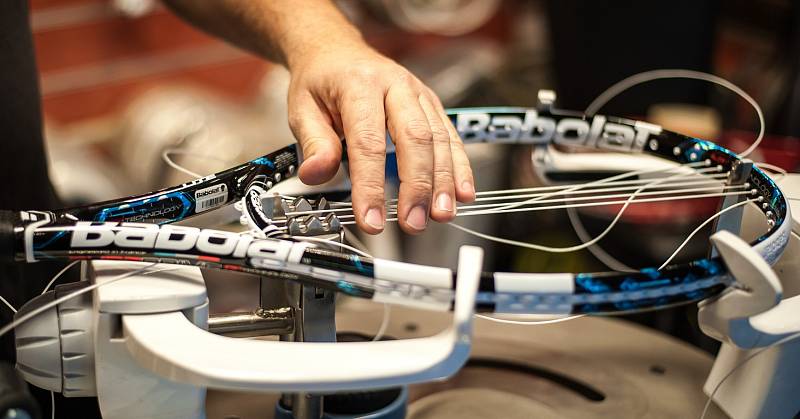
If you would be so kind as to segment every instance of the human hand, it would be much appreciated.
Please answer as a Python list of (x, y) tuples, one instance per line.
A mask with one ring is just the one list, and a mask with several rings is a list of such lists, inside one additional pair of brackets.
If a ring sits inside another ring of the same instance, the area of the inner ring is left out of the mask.
[(456, 216), (456, 201), (469, 202), (476, 198), (471, 168), (460, 138), (448, 118), (437, 96), (406, 69), (363, 44), (356, 42), (302, 54), (289, 61), (291, 80), (288, 99), (290, 127), (302, 148), (305, 160), (299, 170), (300, 179), (307, 184), (319, 184), (331, 179), (339, 168), (342, 151), (340, 139), (343, 134), (347, 143), (352, 191), (353, 210), (357, 224), (365, 233), (376, 234), (383, 230), (386, 217), (384, 190), (385, 152), (385, 135), (387, 128), (396, 147), (400, 185), (397, 212), (400, 226), (406, 233), (417, 234), (426, 229), (428, 217), (439, 222), (448, 222)]

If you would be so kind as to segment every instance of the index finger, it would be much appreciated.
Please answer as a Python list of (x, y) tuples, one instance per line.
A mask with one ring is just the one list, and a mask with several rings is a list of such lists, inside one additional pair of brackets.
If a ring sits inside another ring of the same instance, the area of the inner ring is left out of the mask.
[(376, 234), (383, 230), (385, 221), (384, 194), (386, 124), (384, 108), (384, 98), (381, 91), (362, 91), (351, 97), (344, 97), (340, 106), (343, 128), (347, 144), (352, 190), (353, 211), (358, 226), (367, 233)]

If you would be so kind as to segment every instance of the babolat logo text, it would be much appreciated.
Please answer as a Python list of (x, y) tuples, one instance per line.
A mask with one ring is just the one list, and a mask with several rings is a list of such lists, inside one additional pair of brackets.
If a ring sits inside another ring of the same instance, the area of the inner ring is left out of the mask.
[(209, 195), (221, 193), (226, 191), (226, 184), (220, 184), (197, 191), (195, 194), (196, 199), (204, 197)]
[(167, 252), (178, 252), (195, 251), (203, 254), (244, 258), (267, 259), (294, 262), (298, 262), (306, 245), (296, 246), (298, 243), (283, 240), (267, 239), (256, 239), (251, 236), (234, 233), (180, 226), (159, 226), (154, 224), (105, 222), (77, 222), (71, 235), (70, 246), (74, 248), (98, 248), (114, 246), (124, 249), (150, 249)]
[(551, 117), (539, 116), (535, 110), (529, 110), (524, 113), (460, 113), (456, 115), (455, 125), (462, 139), (475, 142), (482, 141), (500, 143), (546, 144), (552, 141), (558, 144), (590, 147), (618, 151), (642, 151), (650, 136), (661, 132), (661, 126), (636, 121), (634, 126), (610, 122), (603, 116), (598, 115), (590, 120), (566, 117), (557, 120)]

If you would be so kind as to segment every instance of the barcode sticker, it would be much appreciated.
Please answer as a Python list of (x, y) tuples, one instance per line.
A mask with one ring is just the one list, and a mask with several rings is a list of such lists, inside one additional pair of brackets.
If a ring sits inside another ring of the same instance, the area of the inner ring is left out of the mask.
[(194, 197), (196, 202), (195, 213), (199, 213), (216, 208), (224, 204), (227, 199), (227, 188), (225, 184), (219, 184), (195, 191)]

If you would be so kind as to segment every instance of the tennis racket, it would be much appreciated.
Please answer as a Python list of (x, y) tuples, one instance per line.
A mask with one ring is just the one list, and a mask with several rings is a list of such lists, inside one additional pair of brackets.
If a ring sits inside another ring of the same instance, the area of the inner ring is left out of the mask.
[[(354, 222), (351, 207), (345, 202), (272, 195), (276, 187), (294, 177), (303, 157), (293, 145), (221, 172), (153, 193), (58, 211), (5, 211), (0, 214), (0, 256), (23, 264), (44, 260), (124, 260), (188, 265), (242, 272), (308, 284), (375, 301), (440, 310), (452, 309), (456, 275), (450, 269), (368, 257), (355, 252), (322, 248), (300, 240), (304, 233), (317, 230), (332, 231)], [(528, 144), (538, 147), (561, 146), (586, 152), (600, 151), (648, 155), (664, 161), (667, 166), (615, 175), (579, 184), (479, 193), (475, 203), (458, 207), (458, 217), (603, 205), (627, 205), (685, 199), (718, 198), (728, 206), (757, 205), (769, 228), (750, 245), (771, 264), (779, 258), (788, 241), (791, 215), (784, 195), (768, 175), (733, 152), (711, 142), (675, 133), (641, 121), (543, 108), (537, 109), (515, 108), (484, 108), (452, 109), (447, 112), (465, 143)], [(609, 314), (642, 311), (699, 301), (716, 295), (736, 284), (719, 257), (709, 257), (685, 263), (631, 272), (573, 273), (485, 272), (481, 278), (476, 309), (481, 312), (547, 314)], [(171, 225), (178, 221), (237, 202), (254, 234), (246, 234)], [(642, 175), (661, 174), (656, 181)], [(393, 202), (389, 202), (389, 222), (392, 218)]]

